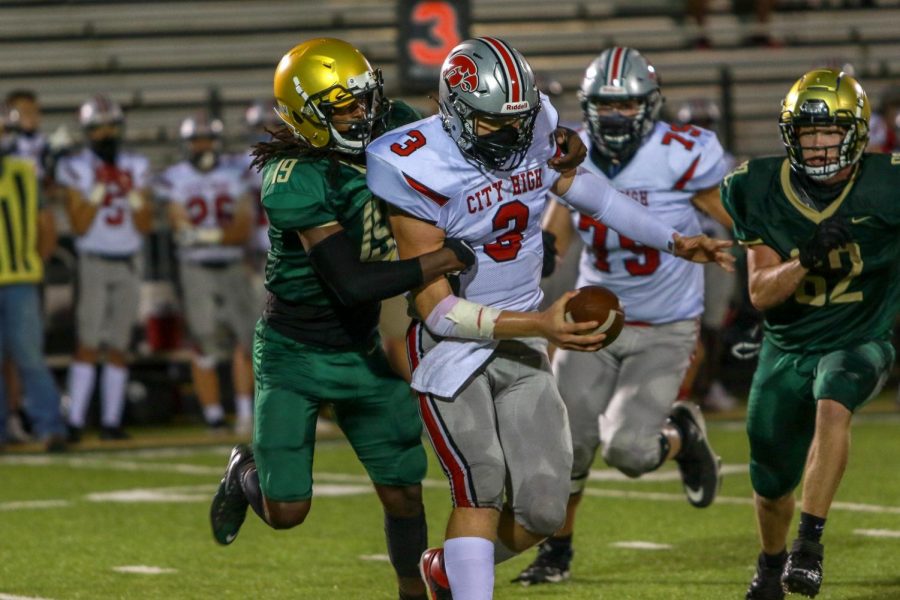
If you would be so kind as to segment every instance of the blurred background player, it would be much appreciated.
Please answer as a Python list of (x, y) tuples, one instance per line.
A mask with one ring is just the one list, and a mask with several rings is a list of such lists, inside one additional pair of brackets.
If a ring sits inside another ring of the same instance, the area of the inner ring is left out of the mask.
[[(4, 106), (0, 108), (3, 113), (1, 117), (8, 137), (6, 151), (13, 155), (30, 160), (35, 165), (39, 183), (42, 187), (44, 175), (44, 163), (46, 152), (46, 139), (40, 131), (41, 111), (34, 91), (26, 89), (17, 89), (7, 93)], [(8, 406), (8, 413), (6, 425), (6, 438), (14, 442), (25, 442), (30, 440), (26, 424), (23, 420), (21, 387), (12, 358), (7, 357), (3, 363), (3, 374)], [(44, 190), (40, 190), (43, 203), (47, 199)]]
[[(703, 313), (700, 320), (701, 328), (697, 346), (678, 397), (684, 400), (695, 393), (703, 409), (710, 411), (721, 411), (735, 409), (738, 401), (730, 393), (721, 380), (722, 367), (726, 351), (722, 336), (737, 287), (737, 274), (704, 264), (704, 300)], [(712, 132), (718, 136), (722, 117), (720, 108), (714, 100), (707, 98), (693, 98), (682, 103), (674, 112), (674, 124), (682, 126), (695, 126)], [(698, 216), (702, 232), (709, 236), (722, 239), (731, 239), (731, 224), (729, 218), (727, 226), (703, 210), (698, 208)], [(735, 166), (735, 159), (726, 149), (722, 155), (727, 173)], [(719, 213), (719, 220), (728, 216)]]
[(96, 363), (101, 360), (101, 350), (105, 350), (101, 380), (101, 439), (121, 439), (129, 437), (121, 427), (128, 377), (127, 354), (137, 313), (141, 275), (140, 256), (144, 236), (151, 230), (153, 214), (147, 191), (149, 164), (146, 157), (120, 149), (125, 119), (121, 107), (107, 95), (99, 94), (83, 103), (79, 112), (79, 122), (86, 139), (86, 147), (79, 152), (63, 158), (57, 165), (56, 181), (66, 189), (66, 207), (78, 254), (77, 347), (68, 376), (70, 439), (75, 442), (80, 439), (95, 386)]
[(225, 427), (220, 383), (216, 368), (223, 331), (234, 342), (228, 346), (231, 362), (237, 433), (247, 435), (251, 433), (253, 381), (250, 353), (256, 310), (250, 277), (244, 261), (246, 245), (253, 229), (253, 210), (251, 194), (245, 175), (240, 169), (221, 161), (223, 122), (204, 113), (182, 120), (180, 134), (186, 158), (165, 170), (156, 187), (157, 196), (168, 202), (168, 216), (178, 249), (181, 294), (188, 327), (193, 340), (194, 350), (191, 366), (194, 388), (208, 426), (215, 429)]
[[(9, 112), (3, 109), (0, 113), (0, 229), (4, 234), (4, 250), (0, 256), (0, 360), (8, 360), (25, 394), (24, 407), (36, 436), (44, 442), (49, 451), (65, 449), (65, 428), (60, 411), (60, 397), (43, 355), (43, 324), (39, 285), (43, 277), (43, 264), (56, 246), (56, 229), (51, 211), (43, 203), (35, 164), (30, 159), (16, 156), (16, 128), (8, 128)], [(26, 441), (20, 437), (24, 432), (14, 431), (21, 439), (9, 439), (7, 435), (7, 394), (6, 377), (0, 375), (0, 447), (6, 441)]]
[[(557, 350), (552, 361), (556, 380), (568, 412), (574, 454), (565, 526), (540, 545), (537, 559), (514, 580), (524, 584), (553, 583), (569, 578), (575, 517), (597, 448), (602, 446), (603, 460), (632, 478), (658, 469), (666, 460), (677, 460), (688, 502), (702, 508), (714, 502), (719, 482), (719, 460), (707, 442), (702, 414), (693, 404), (675, 401), (697, 339), (697, 321), (703, 310), (703, 268), (634, 241), (589, 216), (552, 200), (543, 227), (555, 235), (558, 252), (564, 256), (575, 231), (585, 243), (576, 287), (599, 284), (617, 293), (627, 318), (620, 337), (610, 347), (591, 353)], [(585, 128), (580, 134), (590, 151), (583, 167), (648, 209), (665, 224), (690, 236), (701, 232), (696, 209), (703, 210), (730, 226), (731, 222), (719, 199), (718, 186), (727, 169), (724, 153), (714, 133), (692, 126), (671, 125), (658, 120), (664, 101), (655, 69), (635, 48), (615, 47), (604, 50), (588, 67), (580, 90)]]
[[(747, 247), (749, 292), (753, 303), (764, 315), (764, 338), (749, 394), (747, 431), (750, 445), (750, 472), (761, 549), (756, 571), (746, 595), (747, 600), (781, 600), (787, 592), (816, 597), (822, 584), (824, 552), (822, 538), (827, 518), (848, 462), (852, 416), (882, 389), (895, 357), (890, 334), (900, 306), (900, 167), (889, 154), (866, 154), (870, 108), (865, 91), (854, 78), (837, 69), (814, 69), (796, 81), (785, 96), (778, 122), (787, 156), (752, 159), (729, 174), (722, 186), (723, 201), (735, 221), (735, 237)], [(802, 480), (802, 503), (797, 536), (788, 552), (786, 542), (795, 507), (794, 491)]]

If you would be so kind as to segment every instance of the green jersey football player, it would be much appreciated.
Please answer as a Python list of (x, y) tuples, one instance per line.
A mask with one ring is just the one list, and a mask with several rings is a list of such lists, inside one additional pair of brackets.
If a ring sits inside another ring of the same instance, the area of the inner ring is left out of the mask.
[[(836, 69), (815, 69), (797, 80), (784, 99), (779, 123), (787, 157), (753, 159), (739, 167), (722, 182), (722, 199), (734, 220), (737, 239), (747, 247), (749, 288), (752, 304), (764, 313), (764, 339), (749, 397), (747, 429), (750, 443), (750, 471), (762, 550), (746, 599), (782, 599), (787, 592), (815, 596), (821, 587), (824, 551), (821, 539), (828, 513), (847, 463), (852, 415), (881, 390), (895, 357), (889, 335), (900, 304), (900, 204), (895, 197), (900, 186), (900, 155), (862, 154), (867, 144), (870, 106), (864, 90), (854, 78)], [(789, 550), (785, 545), (795, 506), (794, 491), (804, 475), (799, 533)]]

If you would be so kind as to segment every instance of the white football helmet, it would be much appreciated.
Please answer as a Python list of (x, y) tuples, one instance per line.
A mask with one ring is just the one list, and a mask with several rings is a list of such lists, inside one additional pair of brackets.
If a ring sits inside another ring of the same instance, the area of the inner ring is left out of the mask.
[(106, 94), (97, 94), (83, 103), (79, 110), (79, 122), (83, 129), (88, 129), (103, 125), (119, 125), (123, 123), (124, 117), (121, 106)]

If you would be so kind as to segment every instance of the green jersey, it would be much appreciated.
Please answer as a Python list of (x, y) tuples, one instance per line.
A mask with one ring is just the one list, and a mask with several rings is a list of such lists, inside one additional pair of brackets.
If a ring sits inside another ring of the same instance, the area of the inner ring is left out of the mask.
[[(261, 201), (268, 218), (271, 247), (267, 257), (265, 285), (271, 296), (264, 317), (284, 334), (299, 341), (341, 346), (366, 339), (374, 332), (378, 318), (378, 302), (352, 307), (342, 306), (311, 264), (296, 232), (332, 224), (340, 224), (359, 250), (362, 262), (396, 260), (396, 246), (390, 230), (383, 201), (374, 197), (366, 185), (365, 163), (302, 156), (274, 158), (264, 166)], [(407, 104), (394, 100), (388, 118), (388, 130), (420, 119), (420, 115)]]
[(833, 215), (840, 215), (848, 225), (853, 242), (832, 251), (828, 258), (832, 270), (825, 274), (810, 271), (787, 301), (766, 311), (764, 329), (766, 337), (780, 349), (790, 352), (821, 352), (888, 337), (900, 303), (900, 155), (872, 154), (863, 157), (854, 177), (836, 198), (822, 210), (812, 208), (802, 201), (793, 187), (788, 160), (778, 157), (755, 159), (741, 165), (724, 179), (721, 187), (722, 201), (733, 219), (736, 239), (744, 245), (766, 244), (786, 260), (798, 255), (800, 246), (811, 238), (818, 223)]

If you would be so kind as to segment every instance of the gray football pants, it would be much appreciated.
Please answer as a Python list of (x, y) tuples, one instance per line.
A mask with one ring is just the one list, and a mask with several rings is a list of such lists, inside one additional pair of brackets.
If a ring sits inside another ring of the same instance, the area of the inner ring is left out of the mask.
[(607, 348), (594, 353), (560, 350), (554, 355), (553, 369), (568, 413), (573, 445), (572, 494), (583, 490), (598, 447), (602, 445), (602, 455), (606, 462), (630, 477), (637, 477), (658, 467), (663, 460), (659, 436), (675, 400), (695, 346), (697, 334), (697, 323), (694, 319), (661, 325), (645, 326), (626, 325), (617, 340)]
[(503, 341), (481, 371), (450, 401), (419, 393), (421, 415), (436, 454), (450, 482), (454, 507), (502, 508), (504, 500), (504, 492), (517, 522), (530, 532), (541, 535), (550, 535), (563, 525), (569, 493), (569, 477), (572, 461), (571, 437), (568, 427), (565, 407), (555, 385), (546, 353), (516, 341)]

